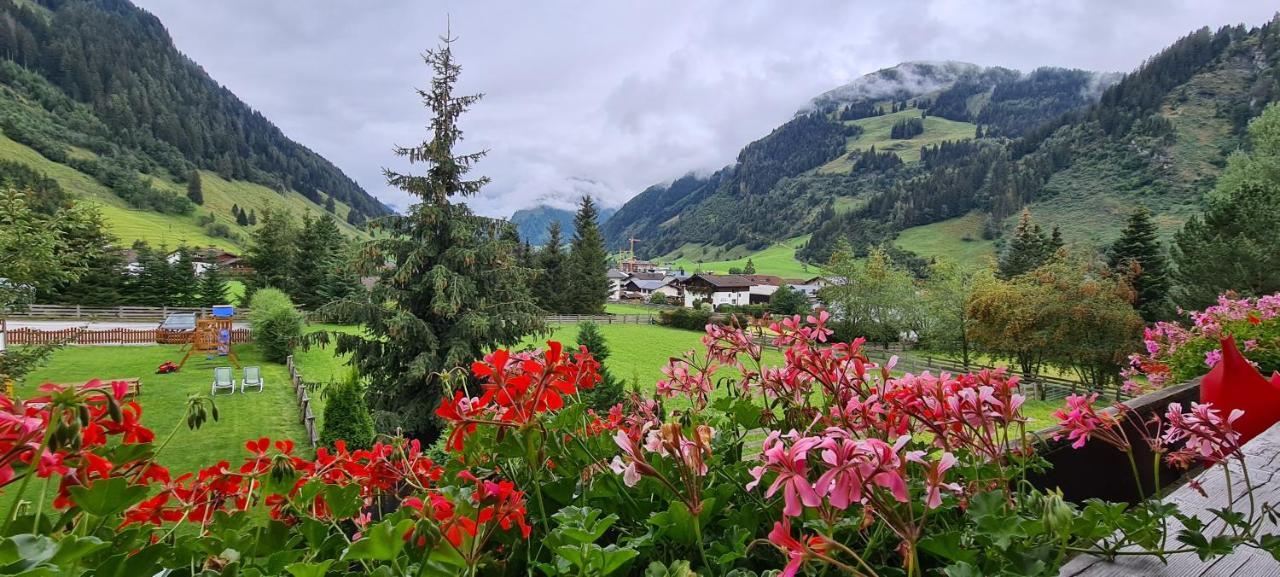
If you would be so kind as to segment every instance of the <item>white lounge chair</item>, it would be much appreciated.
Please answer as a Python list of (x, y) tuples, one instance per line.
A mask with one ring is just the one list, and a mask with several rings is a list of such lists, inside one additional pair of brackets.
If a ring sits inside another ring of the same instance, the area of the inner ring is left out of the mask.
[(248, 366), (243, 368), (243, 376), (240, 387), (241, 393), (245, 392), (246, 387), (256, 387), (260, 393), (263, 391), (263, 380), (260, 371), (260, 367), (256, 366)]
[(211, 396), (216, 394), (221, 390), (225, 390), (235, 393), (235, 383), (231, 367), (218, 367), (214, 369), (214, 377), (211, 392)]

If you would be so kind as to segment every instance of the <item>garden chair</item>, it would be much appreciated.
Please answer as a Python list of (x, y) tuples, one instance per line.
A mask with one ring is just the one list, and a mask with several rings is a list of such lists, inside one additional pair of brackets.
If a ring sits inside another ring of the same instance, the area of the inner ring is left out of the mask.
[(227, 390), (234, 394), (235, 390), (235, 383), (231, 367), (218, 367), (214, 369), (214, 377), (211, 392), (211, 396), (217, 394), (219, 390)]
[(263, 380), (260, 371), (260, 367), (256, 366), (246, 366), (243, 370), (243, 376), (240, 387), (241, 393), (245, 392), (246, 387), (256, 387), (260, 393), (263, 391)]

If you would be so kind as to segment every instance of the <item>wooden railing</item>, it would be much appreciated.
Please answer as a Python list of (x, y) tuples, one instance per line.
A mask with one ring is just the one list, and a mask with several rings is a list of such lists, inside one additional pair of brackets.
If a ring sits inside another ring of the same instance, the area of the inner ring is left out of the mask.
[(646, 314), (631, 314), (607, 315), (552, 315), (545, 318), (546, 324), (576, 324), (589, 321), (598, 324), (654, 324), (656, 315)]
[[(9, 345), (31, 345), (54, 344), (85, 345), (135, 345), (158, 344), (161, 331), (157, 329), (137, 329), (115, 328), (96, 330), (73, 328), (49, 330), (30, 328), (7, 329), (6, 339)], [(245, 327), (231, 330), (231, 343), (236, 344), (251, 342), (251, 331)]]
[[(198, 315), (206, 315), (211, 313), (210, 307), (154, 307), (124, 306), (104, 308), (100, 307), (85, 307), (77, 305), (37, 305), (28, 305), (20, 310), (13, 310), (4, 312), (9, 318), (18, 319), (77, 320), (110, 319), (130, 321), (161, 321), (171, 314), (194, 313)], [(246, 315), (247, 309), (237, 309), (237, 315)]]
[(306, 430), (309, 442), (314, 450), (317, 446), (319, 438), (315, 423), (316, 419), (312, 409), (309, 391), (294, 361), (294, 356), (288, 355), (286, 362), (291, 384), (294, 389), (299, 411), (300, 420)]

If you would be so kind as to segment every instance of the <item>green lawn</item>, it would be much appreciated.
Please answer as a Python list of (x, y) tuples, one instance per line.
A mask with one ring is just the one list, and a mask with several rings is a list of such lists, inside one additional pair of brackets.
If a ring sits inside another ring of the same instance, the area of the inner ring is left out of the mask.
[(774, 275), (794, 279), (808, 279), (821, 273), (820, 268), (797, 260), (795, 254), (798, 248), (803, 246), (809, 240), (809, 235), (795, 237), (740, 258), (721, 260), (706, 260), (706, 251), (701, 247), (684, 247), (668, 255), (665, 260), (671, 260), (671, 265), (684, 268), (689, 274), (697, 271), (726, 274), (730, 268), (745, 268), (748, 259), (752, 260), (758, 274)]
[(221, 420), (207, 423), (200, 431), (190, 431), (184, 424), (187, 397), (192, 394), (209, 395), (214, 366), (231, 366), (224, 357), (206, 361), (203, 355), (193, 355), (179, 373), (160, 375), (154, 373), (156, 366), (168, 360), (178, 362), (184, 354), (178, 345), (68, 347), (55, 352), (46, 366), (33, 372), (17, 390), (18, 396), (31, 396), (38, 384), (48, 382), (68, 384), (85, 382), (94, 378), (142, 378), (143, 389), (139, 401), (143, 409), (142, 422), (156, 432), (158, 442), (178, 425), (174, 439), (158, 458), (160, 462), (179, 471), (194, 470), (223, 459), (236, 463), (244, 456), (244, 440), (266, 436), (275, 439), (293, 439), (305, 453), (311, 451), (299, 419), (285, 366), (264, 361), (255, 345), (237, 345), (234, 350), (243, 366), (261, 366), (265, 384), (263, 392), (221, 394), (216, 398)]
[(634, 304), (609, 302), (605, 306), (605, 311), (607, 314), (622, 315), (633, 315), (642, 314), (656, 315), (660, 309), (656, 307), (652, 307)]
[(968, 268), (978, 268), (987, 264), (988, 258), (996, 255), (995, 242), (990, 240), (983, 240), (982, 233), (985, 216), (977, 212), (964, 216), (922, 226), (912, 227), (901, 232), (894, 242), (898, 247), (915, 253), (923, 258), (941, 258)]

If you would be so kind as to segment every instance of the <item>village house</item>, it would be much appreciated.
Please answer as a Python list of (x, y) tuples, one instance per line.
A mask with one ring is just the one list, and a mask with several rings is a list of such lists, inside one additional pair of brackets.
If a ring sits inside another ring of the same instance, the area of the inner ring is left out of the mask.
[(628, 279), (629, 275), (616, 268), (609, 268), (606, 274), (610, 284), (609, 300), (617, 301), (622, 299), (622, 285)]
[(693, 308), (696, 301), (708, 302), (715, 308), (723, 305), (742, 306), (750, 304), (752, 282), (740, 275), (721, 275), (705, 273), (698, 273), (691, 276), (683, 283), (685, 307)]
[(654, 293), (659, 293), (668, 298), (680, 296), (680, 289), (664, 279), (648, 280), (650, 279), (639, 279), (632, 277), (623, 286), (623, 296), (630, 298), (639, 298), (645, 300), (649, 299)]

